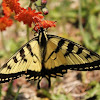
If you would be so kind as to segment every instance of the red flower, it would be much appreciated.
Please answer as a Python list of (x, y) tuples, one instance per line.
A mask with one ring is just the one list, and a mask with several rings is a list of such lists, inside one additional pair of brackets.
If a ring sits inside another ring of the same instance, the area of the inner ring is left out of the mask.
[(2, 5), (4, 13), (6, 16), (10, 16), (12, 13), (11, 9), (9, 7), (8, 8), (4, 2), (3, 1)]
[[(20, 13), (15, 16), (15, 19), (19, 21), (23, 21), (25, 25), (26, 24), (27, 24), (31, 27), (32, 22), (36, 23), (38, 20), (36, 20), (36, 16), (38, 19), (43, 19), (43, 15), (42, 17), (41, 12), (36, 12), (36, 10), (31, 10), (31, 8), (28, 8), (28, 11), (27, 9), (23, 9)], [(34, 17), (35, 17), (35, 18), (34, 19)]]
[(37, 30), (41, 28), (40, 27), (46, 28), (46, 29), (53, 26), (55, 27), (56, 26), (55, 23), (56, 22), (45, 20), (42, 21), (37, 23), (34, 28), (35, 31), (39, 31)]
[(17, 14), (23, 9), (21, 8), (19, 2), (18, 4), (18, 0), (3, 0), (3, 4), (4, 2), (8, 8), (9, 7), (11, 10), (12, 11), (13, 11)]
[[(15, 18), (15, 19), (19, 21), (23, 21), (25, 25), (26, 24), (28, 24), (31, 28), (31, 24), (34, 23), (35, 25), (34, 30), (38, 31), (36, 30), (39, 29), (40, 29), (40, 27), (46, 28), (46, 29), (53, 26), (55, 27), (55, 25), (56, 27), (55, 22), (51, 21), (47, 21), (42, 19), (44, 18), (41, 12), (36, 12), (36, 10), (31, 10), (31, 8), (28, 8), (28, 10), (20, 7), (20, 3), (19, 5), (18, 0), (3, 0), (3, 1), (6, 5), (8, 7), (12, 10), (10, 11), (15, 11), (15, 15), (16, 13)], [(45, 1), (47, 0), (43, 0)]]
[(12, 20), (5, 16), (4, 17), (0, 17), (0, 31), (2, 31), (6, 29), (6, 27), (11, 26), (13, 22)]

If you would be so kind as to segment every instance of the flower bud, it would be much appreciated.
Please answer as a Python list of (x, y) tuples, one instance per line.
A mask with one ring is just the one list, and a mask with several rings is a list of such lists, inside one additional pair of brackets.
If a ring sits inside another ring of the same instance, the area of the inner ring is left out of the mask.
[(41, 5), (46, 5), (47, 4), (47, 0), (41, 0)]
[(47, 8), (43, 8), (42, 10), (45, 16), (46, 15), (48, 14), (48, 9)]

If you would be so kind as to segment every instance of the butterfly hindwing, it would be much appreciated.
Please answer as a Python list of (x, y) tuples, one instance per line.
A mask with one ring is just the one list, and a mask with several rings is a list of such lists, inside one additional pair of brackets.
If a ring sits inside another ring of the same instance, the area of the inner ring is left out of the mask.
[(51, 35), (47, 35), (49, 40), (48, 39), (47, 46), (47, 52), (45, 58), (45, 68), (47, 69), (51, 76), (61, 76), (68, 71), (66, 70), (69, 69), (82, 71), (86, 71), (84, 70), (88, 71), (98, 69), (100, 69), (100, 56), (97, 54), (85, 48), (78, 44), (71, 41), (57, 36)]
[[(30, 78), (35, 76), (34, 75), (33, 73), (32, 75), (28, 72), (33, 71), (34, 71), (34, 74), (36, 71), (37, 75), (40, 71), (41, 69), (41, 59), (39, 51), (40, 52), (38, 45), (38, 43), (37, 38), (35, 38), (31, 40), (26, 44), (16, 53), (10, 58), (10, 60), (0, 68), (0, 83), (2, 83), (18, 78), (23, 75), (26, 74), (26, 77), (30, 79)], [(38, 49), (35, 49), (36, 48)]]

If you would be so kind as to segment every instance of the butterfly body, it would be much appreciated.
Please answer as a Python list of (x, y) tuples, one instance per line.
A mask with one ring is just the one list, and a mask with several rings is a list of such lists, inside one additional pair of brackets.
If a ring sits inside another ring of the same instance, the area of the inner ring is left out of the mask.
[(0, 69), (0, 83), (9, 82), (7, 81), (13, 80), (22, 76), (22, 75), (26, 75), (27, 80), (39, 80), (38, 84), (38, 88), (40, 88), (39, 83), (43, 77), (46, 77), (49, 82), (49, 87), (51, 83), (50, 81), (50, 77), (63, 76), (63, 74), (67, 72), (67, 69), (83, 71), (99, 70), (100, 68), (100, 56), (92, 51), (85, 48), (78, 44), (71, 41), (58, 36), (52, 35), (47, 34), (43, 28), (41, 28), (38, 33), (38, 36), (35, 37), (23, 46), (22, 46), (20, 50), (11, 57)]

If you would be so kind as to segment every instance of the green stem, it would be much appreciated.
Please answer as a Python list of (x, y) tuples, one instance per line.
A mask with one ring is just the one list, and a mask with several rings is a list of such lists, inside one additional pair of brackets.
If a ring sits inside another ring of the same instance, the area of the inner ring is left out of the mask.
[(82, 6), (81, 3), (82, 5), (81, 0), (79, 0), (79, 12), (78, 10), (79, 14), (79, 26), (82, 37), (83, 37), (84, 33), (83, 27), (82, 24), (82, 13), (81, 15), (82, 10)]
[(40, 11), (40, 9), (39, 9), (37, 4), (35, 2), (34, 4), (35, 6), (37, 11)]
[(14, 100), (17, 100), (18, 95), (21, 88), (21, 85), (18, 89), (18, 90), (15, 96)]
[(14, 21), (16, 26), (15, 31), (16, 36), (18, 37), (18, 33), (19, 25), (18, 21), (14, 20), (16, 21)]
[(29, 41), (29, 26), (27, 24), (27, 41)]
[(1, 33), (1, 39), (4, 51), (5, 50), (6, 51), (4, 38), (3, 33), (2, 31)]
[(32, 6), (32, 2), (30, 1), (29, 7), (31, 8)]
[(12, 80), (9, 84), (6, 96), (8, 96), (12, 94), (13, 93), (12, 90), (13, 85), (13, 81)]
[(2, 85), (0, 85), (0, 100), (1, 100), (2, 92), (1, 93), (2, 89)]
[[(81, 0), (79, 0), (79, 24), (80, 32), (83, 38), (83, 42), (84, 40), (84, 30), (82, 24), (82, 12), (81, 14), (82, 10), (82, 4)], [(85, 82), (86, 76), (86, 72), (82, 72), (82, 81)]]

